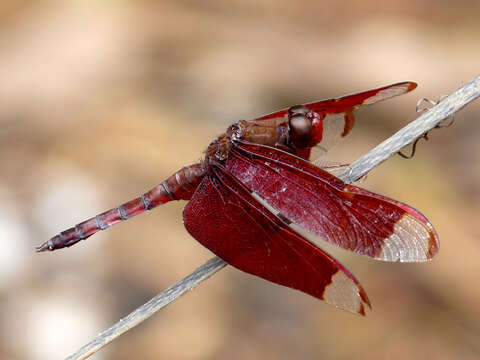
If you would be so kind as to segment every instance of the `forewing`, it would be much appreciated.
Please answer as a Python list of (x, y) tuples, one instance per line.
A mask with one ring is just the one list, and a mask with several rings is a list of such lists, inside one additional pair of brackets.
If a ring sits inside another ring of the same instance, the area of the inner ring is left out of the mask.
[[(310, 103), (303, 104), (323, 117), (323, 134), (322, 141), (316, 146), (317, 150), (317, 157), (324, 154), (343, 137), (349, 134), (354, 125), (355, 120), (354, 111), (362, 106), (369, 105), (406, 93), (416, 88), (417, 84), (413, 82), (402, 82), (382, 87), (333, 99), (328, 99)], [(283, 119), (287, 120), (288, 108), (254, 119), (255, 120), (271, 120), (276, 119), (279, 123)]]
[(429, 260), (438, 252), (439, 242), (434, 228), (421, 213), (405, 204), (344, 183), (338, 178), (302, 159), (277, 149), (261, 145), (240, 143), (233, 148), (225, 165), (232, 174), (245, 184), (284, 218), (296, 224), (324, 240), (359, 254), (386, 261), (417, 262)]
[(289, 228), (283, 220), (273, 214), (252, 196), (251, 192), (228, 172), (219, 168), (212, 168), (210, 175), (205, 178), (184, 210), (184, 224), (189, 233), (202, 244), (231, 265), (243, 271), (263, 278), (278, 284), (299, 290), (346, 310), (364, 315), (364, 304), (371, 305), (364, 291), (354, 276), (332, 257)]

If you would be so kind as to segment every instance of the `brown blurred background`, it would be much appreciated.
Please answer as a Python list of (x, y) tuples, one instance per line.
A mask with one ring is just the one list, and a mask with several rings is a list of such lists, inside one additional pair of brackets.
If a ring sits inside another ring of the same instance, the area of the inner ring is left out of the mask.
[[(212, 257), (182, 228), (182, 204), (169, 204), (99, 234), (73, 248), (53, 253), (34, 254), (34, 246), (76, 223), (141, 194), (184, 165), (198, 161), (209, 142), (234, 121), (263, 114), (293, 104), (346, 94), (405, 80), (418, 81), (416, 92), (360, 111), (354, 133), (328, 159), (351, 162), (416, 117), (415, 104), (420, 97), (435, 99), (454, 90), (480, 73), (480, 2), (467, 0), (402, 0), (379, 5), (378, 1), (194, 1), (0, 1), (0, 359), (58, 359), (68, 355), (104, 329)], [(459, 112), (452, 127), (431, 132), (429, 142), (422, 141), (413, 161), (396, 157), (372, 171), (361, 186), (411, 204), (422, 211), (436, 227), (442, 243), (440, 253), (432, 263), (406, 265), (375, 262), (359, 256), (345, 255), (340, 258), (365, 286), (374, 308), (364, 319), (336, 309), (302, 293), (273, 285), (228, 267), (203, 284), (99, 353), (93, 359), (402, 359), (406, 358), (473, 359), (480, 358), (480, 232), (478, 223), (480, 208), (480, 101)]]

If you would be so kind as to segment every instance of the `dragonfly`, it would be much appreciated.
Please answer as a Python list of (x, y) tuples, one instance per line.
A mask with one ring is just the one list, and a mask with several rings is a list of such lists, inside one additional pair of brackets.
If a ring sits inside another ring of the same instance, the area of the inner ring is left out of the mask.
[(355, 123), (354, 111), (361, 107), (373, 104), (411, 91), (418, 85), (413, 82), (402, 82), (346, 96), (298, 105), (249, 120), (241, 120), (233, 124), (209, 145), (201, 162), (184, 167), (155, 187), (139, 197), (93, 217), (53, 237), (37, 248), (38, 252), (54, 250), (71, 246), (115, 224), (174, 200), (188, 200), (183, 212), (183, 219), (186, 230), (200, 243), (235, 268), (277, 284), (298, 290), (342, 309), (362, 315), (371, 304), (366, 292), (352, 273), (312, 240), (317, 238), (341, 248), (378, 260), (390, 262), (424, 262), (432, 259), (439, 249), (439, 240), (433, 225), (417, 210), (401, 202), (346, 183), (334, 175), (329, 166), (316, 166), (312, 161), (313, 149), (325, 154), (337, 141), (350, 133)]

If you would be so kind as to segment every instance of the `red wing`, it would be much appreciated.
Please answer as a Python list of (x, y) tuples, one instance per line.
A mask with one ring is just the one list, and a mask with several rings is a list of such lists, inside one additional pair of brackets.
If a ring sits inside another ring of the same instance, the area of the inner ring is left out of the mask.
[[(305, 104), (305, 106), (318, 113), (344, 113), (349, 110), (355, 109), (361, 106), (373, 104), (408, 92), (416, 88), (417, 84), (413, 82), (402, 82), (358, 93), (348, 95), (338, 98), (322, 100)], [(288, 108), (287, 108), (253, 119), (254, 120), (264, 120), (283, 117), (288, 113)]]
[(413, 262), (430, 260), (437, 252), (439, 245), (437, 236), (433, 227), (421, 213), (405, 204), (344, 183), (338, 178), (302, 159), (277, 149), (261, 145), (239, 143), (233, 148), (225, 165), (228, 170), (283, 217), (328, 242), (363, 255), (380, 260), (389, 261)]
[(368, 298), (357, 280), (336, 260), (301, 236), (290, 229), (286, 223), (260, 204), (242, 184), (224, 169), (212, 167), (210, 175), (205, 178), (184, 210), (184, 224), (189, 233), (202, 244), (234, 267), (278, 284), (297, 289), (343, 309), (364, 315), (364, 304), (370, 305)]
[[(353, 111), (362, 106), (373, 104), (408, 92), (416, 88), (417, 84), (413, 82), (402, 82), (383, 87), (341, 97), (340, 98), (323, 100), (306, 104), (304, 105), (323, 116), (323, 134), (322, 141), (317, 146), (324, 154), (341, 138), (347, 135), (353, 127), (355, 121)], [(261, 120), (278, 119), (279, 121), (287, 115), (288, 109), (285, 109), (254, 119), (256, 121)]]

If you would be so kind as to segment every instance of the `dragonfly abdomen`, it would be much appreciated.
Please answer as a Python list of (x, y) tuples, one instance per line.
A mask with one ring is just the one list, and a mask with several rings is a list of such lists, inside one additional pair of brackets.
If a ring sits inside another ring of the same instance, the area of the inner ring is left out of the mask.
[(51, 251), (62, 248), (71, 246), (91, 236), (100, 230), (104, 230), (120, 222), (142, 213), (146, 211), (173, 200), (189, 200), (195, 191), (200, 181), (203, 177), (205, 173), (205, 168), (203, 164), (194, 164), (183, 168), (149, 191), (139, 197), (82, 222), (73, 227), (62, 232), (52, 238), (37, 248), (37, 252), (46, 251)]

